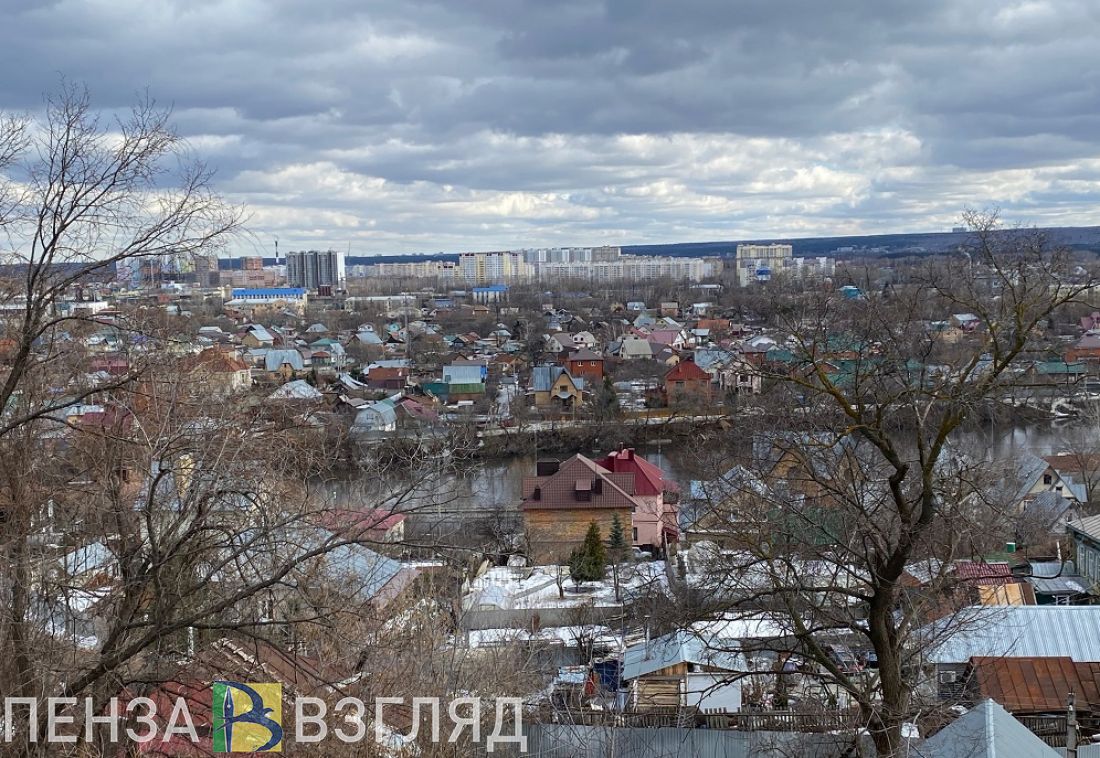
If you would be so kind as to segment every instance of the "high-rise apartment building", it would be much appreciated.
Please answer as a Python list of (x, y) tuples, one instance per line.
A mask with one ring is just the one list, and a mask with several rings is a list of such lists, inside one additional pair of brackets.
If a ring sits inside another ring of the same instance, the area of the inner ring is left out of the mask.
[(549, 263), (576, 263), (613, 262), (621, 257), (621, 249), (616, 246), (599, 246), (601, 247), (541, 248), (524, 249), (520, 251), (523, 255), (526, 262), (534, 265)]
[(534, 272), (532, 266), (525, 260), (522, 252), (516, 251), (465, 253), (459, 254), (459, 267), (463, 280), (469, 285), (488, 284), (510, 281), (525, 280), (531, 278)]
[(211, 255), (196, 255), (194, 258), (194, 271), (196, 284), (200, 287), (217, 287), (220, 283), (220, 275), (218, 257)]
[(287, 282), (288, 286), (315, 290), (322, 286), (329, 286), (335, 289), (344, 289), (346, 285), (346, 274), (344, 254), (330, 250), (328, 251), (307, 251), (291, 252), (286, 255)]
[(742, 286), (747, 286), (753, 282), (770, 280), (774, 274), (779, 272), (788, 267), (793, 256), (793, 245), (774, 243), (772, 244), (739, 244), (736, 249), (736, 256), (735, 261), (738, 284)]
[(263, 258), (260, 256), (243, 256), (241, 260), (240, 270), (251, 271), (259, 271), (263, 269)]
[(777, 276), (808, 278), (821, 278), (833, 276), (835, 269), (835, 259), (827, 257), (817, 257), (799, 258), (793, 257), (793, 245), (776, 243), (767, 245), (751, 244), (738, 244), (735, 262), (737, 281), (740, 286), (747, 286), (755, 282), (766, 282)]

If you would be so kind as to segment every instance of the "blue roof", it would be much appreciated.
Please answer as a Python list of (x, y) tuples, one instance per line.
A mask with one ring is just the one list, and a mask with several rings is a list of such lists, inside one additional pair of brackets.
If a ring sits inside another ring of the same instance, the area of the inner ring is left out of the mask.
[(303, 296), (306, 292), (306, 288), (241, 288), (232, 290), (233, 297), (268, 297)]
[(503, 284), (495, 284), (487, 286), (476, 287), (472, 288), (474, 293), (481, 293), (504, 292), (508, 291), (508, 286)]

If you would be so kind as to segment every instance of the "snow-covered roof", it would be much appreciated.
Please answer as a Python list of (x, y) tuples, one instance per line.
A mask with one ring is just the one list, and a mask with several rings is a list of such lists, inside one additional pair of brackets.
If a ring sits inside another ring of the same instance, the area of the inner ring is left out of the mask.
[(309, 400), (318, 399), (324, 396), (321, 392), (304, 380), (295, 380), (281, 386), (269, 395), (269, 399), (302, 399)]

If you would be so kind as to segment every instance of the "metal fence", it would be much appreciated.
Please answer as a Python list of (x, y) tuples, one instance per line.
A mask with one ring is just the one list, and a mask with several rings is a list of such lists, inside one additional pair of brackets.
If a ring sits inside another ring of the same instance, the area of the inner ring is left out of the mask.
[[(793, 756), (816, 756), (822, 758), (839, 758), (852, 752), (857, 735), (809, 734), (785, 732), (744, 732), (703, 729), (605, 727), (593, 726), (533, 724), (526, 728), (528, 740), (526, 755), (542, 758), (671, 758), (681, 756), (700, 758), (787, 758)], [(864, 755), (873, 753), (868, 751), (869, 745), (861, 745)]]

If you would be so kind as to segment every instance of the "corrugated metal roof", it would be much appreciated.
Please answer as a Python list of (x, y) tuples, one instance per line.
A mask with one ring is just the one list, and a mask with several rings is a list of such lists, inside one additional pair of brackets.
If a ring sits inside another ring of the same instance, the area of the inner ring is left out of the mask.
[(1095, 712), (1100, 706), (1100, 663), (1076, 663), (1067, 658), (996, 658), (984, 657), (973, 659), (972, 666), (980, 694), (1002, 704), (1008, 711), (1016, 713), (1056, 712), (1065, 710), (1069, 693), (1075, 693), (1078, 711)]
[(736, 648), (740, 645), (736, 641), (714, 640), (709, 647), (699, 636), (687, 631), (680, 630), (646, 643), (629, 647), (624, 651), (622, 679), (626, 681), (681, 663), (692, 663), (704, 665), (727, 671), (746, 671), (746, 663), (739, 654), (723, 648)]
[(987, 699), (930, 738), (919, 746), (919, 754), (925, 758), (1042, 758), (1059, 754), (1047, 745), (997, 703)]
[(1100, 515), (1094, 515), (1070, 522), (1066, 525), (1072, 529), (1088, 536), (1096, 540), (1100, 540)]
[(964, 609), (954, 616), (942, 619), (924, 629), (932, 642), (924, 653), (930, 663), (964, 663), (977, 656), (1036, 657), (1068, 657), (1078, 662), (1100, 662), (1100, 606), (977, 606)]

